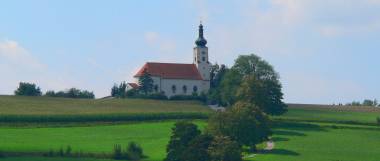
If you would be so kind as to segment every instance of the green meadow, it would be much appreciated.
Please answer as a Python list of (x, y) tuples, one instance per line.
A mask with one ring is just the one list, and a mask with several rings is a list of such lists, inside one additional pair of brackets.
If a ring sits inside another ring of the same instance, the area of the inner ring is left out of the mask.
[[(380, 161), (380, 127), (375, 125), (375, 120), (380, 114), (380, 110), (375, 108), (344, 107), (315, 105), (302, 105), (290, 104), (288, 113), (278, 117), (274, 117), (274, 132), (273, 139), (275, 143), (274, 149), (270, 151), (261, 150), (258, 154), (246, 156), (245, 160), (251, 161)], [(15, 126), (9, 122), (0, 124), (0, 152), (46, 152), (51, 149), (56, 150), (71, 145), (73, 152), (110, 153), (114, 144), (127, 145), (129, 141), (134, 141), (141, 145), (147, 157), (144, 161), (158, 161), (164, 159), (166, 146), (169, 140), (171, 129), (175, 122), (175, 120), (152, 121), (114, 122), (103, 123), (99, 122), (81, 123), (52, 123), (46, 122), (39, 124), (33, 124), (27, 123)], [(19, 117), (34, 115), (52, 117), (62, 115), (96, 115), (103, 114), (99, 110), (110, 116), (115, 113), (131, 114), (150, 113), (190, 113), (194, 112), (207, 113), (213, 112), (199, 102), (179, 101), (166, 101), (131, 99), (121, 100), (116, 99), (94, 100), (79, 100), (41, 97), (37, 98), (29, 97), (22, 97), (0, 96), (0, 115), (11, 115), (17, 113)], [(58, 158), (36, 157), (0, 157), (0, 161), (83, 161), (110, 161), (110, 160), (91, 158)], [(196, 120), (194, 121), (202, 130), (207, 125), (206, 120)]]

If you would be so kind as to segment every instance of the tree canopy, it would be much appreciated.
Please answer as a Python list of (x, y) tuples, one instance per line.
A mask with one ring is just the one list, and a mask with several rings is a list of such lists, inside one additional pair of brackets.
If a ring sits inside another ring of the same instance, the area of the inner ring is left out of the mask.
[(141, 77), (139, 77), (139, 86), (140, 84), (139, 90), (145, 94), (147, 94), (153, 91), (153, 78), (152, 80), (151, 76), (145, 68)]
[(20, 82), (18, 87), (14, 92), (15, 95), (22, 96), (41, 96), (42, 94), (41, 89), (34, 84), (35, 83)]

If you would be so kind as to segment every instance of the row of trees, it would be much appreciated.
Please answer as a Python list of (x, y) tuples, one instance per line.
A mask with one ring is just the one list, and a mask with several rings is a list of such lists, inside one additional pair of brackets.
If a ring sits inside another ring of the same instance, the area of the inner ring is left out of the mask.
[(269, 115), (281, 115), (287, 111), (286, 105), (282, 102), (283, 96), (278, 75), (270, 64), (254, 54), (239, 56), (235, 61), (235, 63), (230, 69), (223, 65), (222, 66), (214, 65), (211, 74), (211, 89), (209, 95), (210, 101), (223, 105), (228, 108), (224, 111), (218, 111), (210, 117), (205, 133), (201, 134), (196, 125), (191, 123), (178, 122), (172, 130), (172, 135), (169, 143), (167, 147), (167, 155), (165, 161), (238, 161), (242, 160), (241, 152), (243, 151), (243, 147), (248, 147), (251, 152), (257, 151), (256, 145), (264, 141), (269, 140), (272, 134), (271, 127), (271, 123)]
[(43, 96), (56, 97), (75, 98), (79, 98), (94, 99), (95, 97), (94, 93), (86, 90), (82, 90), (74, 88), (71, 88), (65, 91), (58, 91), (56, 92), (52, 90), (48, 91), (43, 95), (40, 88), (35, 84), (34, 83), (20, 82), (18, 87), (15, 91), (14, 94), (18, 96)]
[(369, 106), (376, 107), (380, 107), (380, 105), (377, 100), (377, 99), (372, 100), (368, 99), (367, 99), (363, 100), (363, 102), (355, 101), (354, 101), (350, 103), (345, 104), (348, 106)]

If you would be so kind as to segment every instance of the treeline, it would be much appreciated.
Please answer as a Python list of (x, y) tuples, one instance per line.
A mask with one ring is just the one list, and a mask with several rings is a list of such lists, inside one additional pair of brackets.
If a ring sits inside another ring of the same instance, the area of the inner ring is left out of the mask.
[(368, 99), (363, 100), (362, 102), (358, 101), (354, 101), (350, 103), (345, 104), (348, 106), (369, 106), (376, 107), (380, 107), (380, 105), (377, 100), (377, 99), (372, 100)]
[(58, 91), (56, 92), (52, 90), (48, 91), (44, 94), (41, 92), (41, 88), (36, 85), (37, 84), (25, 82), (20, 82), (18, 87), (15, 91), (14, 94), (17, 96), (40, 96), (55, 97), (74, 98), (93, 99), (96, 97), (92, 91), (82, 90), (75, 88), (71, 88), (67, 90), (63, 91)]
[(26, 156), (24, 157), (33, 156), (51, 157), (70, 158), (93, 158), (112, 159), (119, 160), (138, 161), (143, 159), (147, 157), (143, 154), (143, 150), (140, 145), (139, 145), (134, 142), (129, 142), (127, 147), (123, 148), (121, 144), (116, 144), (114, 145), (112, 153), (98, 153), (88, 152), (78, 151), (74, 151), (70, 145), (66, 146), (66, 148), (62, 148), (62, 147), (57, 150), (51, 149), (49, 151), (45, 152), (0, 152), (0, 158), (16, 156), (20, 157), (21, 156)]

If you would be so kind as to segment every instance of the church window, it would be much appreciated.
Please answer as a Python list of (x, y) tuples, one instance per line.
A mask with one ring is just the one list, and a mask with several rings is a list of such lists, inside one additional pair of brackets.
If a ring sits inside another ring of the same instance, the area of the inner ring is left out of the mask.
[(176, 86), (174, 84), (172, 87), (172, 93), (176, 93)]
[(193, 86), (193, 92), (197, 92), (198, 91), (198, 87), (197, 86)]
[(203, 51), (204, 52), (200, 52), (204, 55), (207, 53)]
[(157, 92), (158, 92), (158, 85), (154, 85), (154, 91)]
[(185, 85), (181, 88), (183, 89), (183, 93), (185, 93), (186, 95), (187, 91), (187, 86)]
[(205, 57), (202, 57), (202, 61), (205, 61)]

